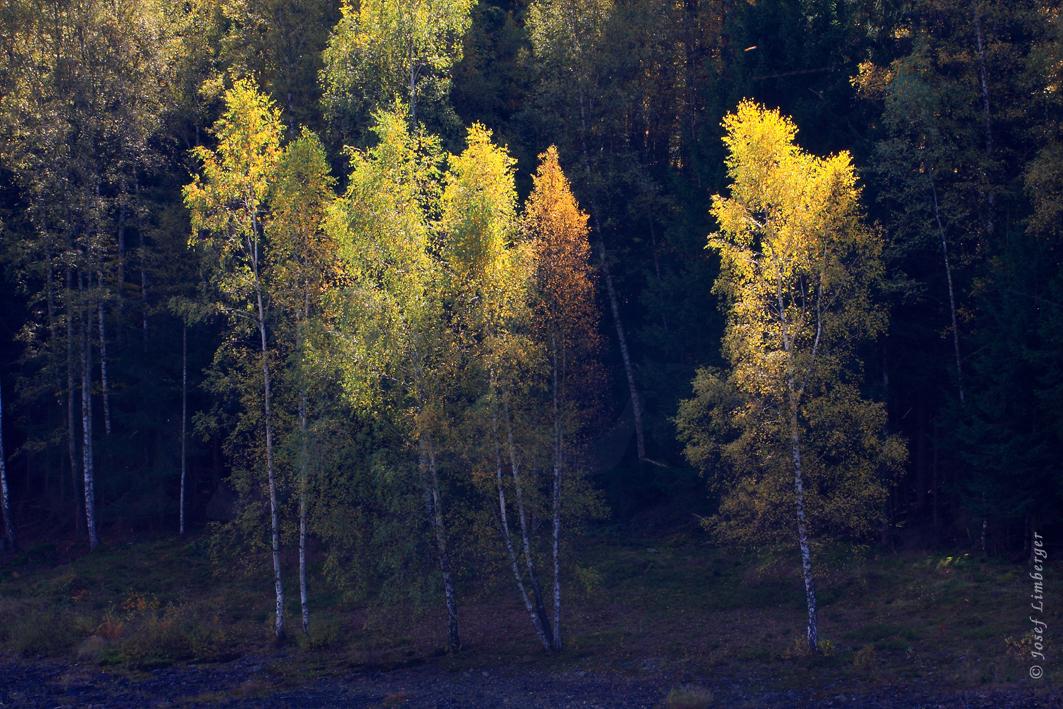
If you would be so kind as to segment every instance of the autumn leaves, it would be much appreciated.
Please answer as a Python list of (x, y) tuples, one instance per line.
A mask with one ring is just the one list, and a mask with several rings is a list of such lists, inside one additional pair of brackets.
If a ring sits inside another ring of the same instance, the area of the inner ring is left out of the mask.
[[(260, 362), (260, 407), (270, 504), (278, 638), (284, 633), (280, 532), (275, 475), (272, 349), (285, 341), (290, 352), (285, 366), (294, 371), (301, 432), (314, 415), (306, 393), (309, 377), (333, 377), (356, 416), (384, 421), (399, 452), (396, 468), (422, 494), (448, 614), (449, 645), (455, 650), (460, 643), (449, 520), (453, 506), (488, 508), (541, 642), (549, 650), (560, 650), (562, 521), (594, 499), (575, 478), (566, 449), (583, 431), (587, 401), (583, 387), (595, 384), (596, 314), (594, 282), (588, 261), (587, 218), (576, 205), (553, 148), (545, 152), (523, 215), (519, 215), (512, 160), (478, 124), (468, 130), (467, 147), (460, 155), (444, 155), (437, 138), (409, 128), (412, 118), (402, 103), (375, 115), (375, 145), (364, 151), (349, 149), (350, 169), (345, 193), (335, 198), (321, 144), (308, 130), (281, 150), (279, 112), (247, 81), (238, 81), (226, 95), (227, 113), (216, 125), (218, 150), (196, 149), (204, 171), (185, 188), (185, 202), (192, 215), (193, 243), (204, 246), (221, 311), (228, 314), (236, 338), (255, 332)], [(306, 451), (295, 457), (299, 469), (300, 561), (304, 631), (308, 625), (305, 558), (308, 470)], [(469, 482), (481, 495), (454, 499), (447, 492)], [(538, 579), (541, 565), (553, 574), (551, 599)], [(531, 519), (551, 520), (537, 540)]]
[(886, 315), (872, 304), (872, 290), (881, 270), (879, 233), (864, 224), (854, 170), (848, 152), (823, 159), (808, 154), (795, 144), (796, 125), (778, 113), (746, 100), (725, 121), (730, 197), (714, 196), (711, 211), (721, 229), (708, 240), (722, 260), (716, 291), (726, 298), (729, 313), (723, 348), (730, 367), (726, 372), (700, 370), (695, 382), (695, 397), (682, 403), (677, 421), (690, 461), (703, 469), (722, 494), (720, 508), (708, 525), (721, 541), (750, 545), (794, 543), (800, 548), (808, 611), (807, 643), (810, 651), (818, 649), (818, 624), (812, 556), (813, 540), (867, 536), (881, 520), (888, 488), (901, 470), (907, 453), (899, 438), (885, 435), (885, 407), (860, 395), (856, 347), (885, 328)]

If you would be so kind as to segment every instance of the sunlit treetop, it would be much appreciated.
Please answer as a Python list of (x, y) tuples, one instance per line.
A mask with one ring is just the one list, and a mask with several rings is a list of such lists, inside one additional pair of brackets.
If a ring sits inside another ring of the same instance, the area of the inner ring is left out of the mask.
[(267, 96), (259, 92), (251, 80), (241, 78), (225, 93), (226, 113), (216, 122), (214, 130), (218, 140), (217, 152), (199, 145), (191, 152), (203, 163), (202, 176), (194, 174), (192, 183), (184, 188), (185, 203), (191, 212), (192, 222), (191, 244), (196, 244), (202, 231), (225, 235), (231, 240), (251, 236), (255, 239), (260, 228), (261, 209), (268, 196), (281, 153), (280, 140), (283, 129), (279, 110)]

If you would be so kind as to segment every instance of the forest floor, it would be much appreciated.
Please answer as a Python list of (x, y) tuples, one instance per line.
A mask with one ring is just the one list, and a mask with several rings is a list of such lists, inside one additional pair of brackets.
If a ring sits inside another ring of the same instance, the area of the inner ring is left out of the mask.
[[(1063, 707), (1063, 676), (1058, 629), (1063, 618), (1063, 597), (1050, 577), (1045, 579), (1044, 638), (1044, 663), (1031, 659), (1035, 639), (1029, 604), (1033, 586), (1027, 565), (928, 552), (895, 553), (848, 546), (821, 550), (817, 582), (822, 656), (802, 653), (806, 613), (798, 560), (785, 553), (746, 553), (706, 546), (686, 535), (637, 539), (602, 534), (581, 545), (579, 572), (566, 581), (565, 652), (549, 657), (540, 648), (512, 583), (485, 584), (466, 577), (460, 613), (463, 650), (454, 655), (444, 653), (445, 619), (436, 609), (394, 605), (367, 609), (346, 601), (315, 572), (310, 579), (312, 619), (309, 638), (295, 630), (281, 647), (272, 642), (272, 583), (267, 575), (237, 571), (233, 560), (212, 562), (207, 538), (161, 539), (107, 544), (90, 555), (49, 543), (4, 559), (0, 572), (0, 706), (457, 707), (665, 707), (675, 709), (718, 707), (937, 707), (1011, 709)], [(297, 585), (288, 585), (288, 626), (299, 624)], [(1044, 667), (1045, 677), (1029, 678), (1034, 664)]]

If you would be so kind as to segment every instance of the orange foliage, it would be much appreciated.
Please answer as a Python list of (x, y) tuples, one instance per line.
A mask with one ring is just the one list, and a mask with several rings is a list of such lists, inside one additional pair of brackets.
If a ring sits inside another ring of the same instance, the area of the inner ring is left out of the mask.
[(552, 146), (540, 156), (540, 166), (533, 180), (534, 188), (525, 205), (523, 229), (533, 244), (537, 257), (538, 315), (537, 320), (548, 345), (555, 336), (558, 348), (567, 349), (577, 344), (586, 351), (595, 351), (597, 343), (597, 316), (594, 273), (589, 263), (590, 256), (588, 215), (580, 209), (559, 164), (557, 148)]

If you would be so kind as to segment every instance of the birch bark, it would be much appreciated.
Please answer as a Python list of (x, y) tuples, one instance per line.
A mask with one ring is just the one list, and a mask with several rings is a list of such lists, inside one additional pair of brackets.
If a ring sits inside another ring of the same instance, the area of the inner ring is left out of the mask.
[(309, 616), (306, 574), (306, 524), (308, 476), (307, 465), (307, 405), (306, 386), (303, 368), (303, 320), (308, 316), (309, 306), (309, 291), (304, 294), (304, 308), (301, 316), (297, 315), (297, 337), (296, 348), (299, 359), (299, 403), (300, 443), (299, 512), (299, 576), (303, 634), (309, 634)]
[[(81, 363), (82, 383), (82, 459), (84, 482), (84, 494), (86, 522), (90, 545), (90, 550), (94, 550), (100, 545), (96, 525), (94, 490), (94, 463), (92, 433), (91, 360), (91, 334), (90, 330), (91, 318), (89, 309), (83, 306), (83, 314), (80, 318), (82, 359)], [(82, 274), (79, 270), (78, 275), (79, 294), (84, 306), (84, 291)]]
[(446, 533), (442, 514), (439, 482), (435, 456), (430, 436), (422, 433), (421, 440), (423, 458), (428, 464), (429, 479), (427, 488), (431, 498), (432, 515), (431, 520), (436, 538), (438, 558), (441, 571), (448, 615), (448, 639), (451, 652), (457, 652), (460, 648), (456, 596), (451, 572)]
[[(272, 530), (271, 547), (275, 579), (276, 607), (275, 635), (278, 640), (284, 635), (284, 596), (281, 571), (279, 527), (279, 514), (273, 456), (273, 443), (271, 411), (271, 381), (268, 363), (268, 355), (266, 317), (259, 275), (259, 232), (257, 217), (253, 216), (253, 242), (247, 245), (251, 260), (257, 309), (257, 326), (260, 336), (264, 400), (264, 423), (266, 440), (267, 470)], [(251, 203), (257, 203), (253, 195)]]
[(6, 538), (11, 551), (15, 551), (18, 547), (17, 538), (10, 509), (9, 491), (6, 470), (6, 461), (4, 456), (3, 437), (2, 394), (0, 394), (0, 504), (2, 504), (2, 516), (5, 529)]
[(550, 651), (552, 646), (545, 632), (540, 619), (527, 593), (512, 542), (508, 524), (505, 494), (503, 485), (501, 447), (498, 430), (497, 411), (492, 416), (496, 457), (496, 484), (498, 496), (499, 510), (495, 517), (510, 560), (511, 568), (522, 600), (528, 613), (539, 639), (545, 650)]
[(561, 522), (560, 518), (562, 483), (562, 431), (560, 417), (558, 383), (558, 365), (556, 337), (552, 337), (553, 349), (553, 403), (554, 453), (552, 496), (551, 506), (552, 518), (552, 548), (554, 613), (553, 636), (553, 650), (558, 653), (562, 650), (561, 633), (561, 599), (559, 543)]
[[(98, 314), (101, 355), (100, 363), (101, 373), (101, 387), (104, 410), (105, 433), (109, 436), (112, 432), (109, 396), (109, 389), (107, 365), (107, 343), (106, 336), (104, 307), (102, 299), (98, 306)], [(99, 275), (101, 285), (102, 283), (102, 271)]]
[(552, 633), (548, 616), (545, 608), (541, 586), (539, 582), (531, 550), (527, 517), (523, 500), (522, 484), (519, 472), (519, 463), (513, 433), (511, 418), (507, 402), (503, 401), (503, 410), (507, 431), (509, 456), (522, 538), (523, 549), (530, 582), (533, 589), (536, 613), (539, 619), (539, 624), (536, 628), (541, 628), (545, 645), (549, 651), (553, 644)]
[(933, 172), (931, 169), (929, 176), (932, 189), (932, 194), (935, 219), (938, 227), (943, 253), (944, 264), (947, 278), (952, 324), (954, 350), (957, 376), (958, 395), (962, 406), (965, 400), (962, 379), (962, 370), (954, 291), (945, 233), (940, 217), (935, 183), (933, 179)]
[(181, 469), (179, 515), (179, 533), (180, 537), (185, 537), (185, 499), (187, 471), (187, 362), (187, 325), (183, 325), (182, 330), (182, 410), (181, 433)]

